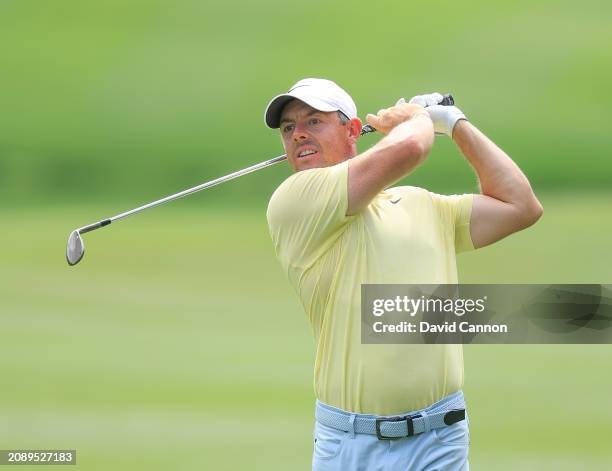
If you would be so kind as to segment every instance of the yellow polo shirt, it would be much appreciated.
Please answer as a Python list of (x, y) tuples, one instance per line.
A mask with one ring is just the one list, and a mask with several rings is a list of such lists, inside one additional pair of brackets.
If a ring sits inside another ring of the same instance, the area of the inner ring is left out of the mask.
[(268, 223), (278, 259), (291, 284), (297, 293), (312, 327), (316, 344), (314, 386), (317, 399), (327, 404), (352, 412), (381, 415), (388, 415), (424, 408), (463, 387), (463, 353), (461, 345), (361, 344), (361, 284), (457, 284), (456, 252), (473, 249), (469, 231), (472, 198), (470, 194), (446, 196), (435, 194), (420, 188), (407, 186), (391, 188), (379, 193), (367, 207), (356, 215), (346, 216), (347, 202), (348, 160), (332, 167), (305, 170), (294, 174), (284, 181), (272, 195), (267, 212)]

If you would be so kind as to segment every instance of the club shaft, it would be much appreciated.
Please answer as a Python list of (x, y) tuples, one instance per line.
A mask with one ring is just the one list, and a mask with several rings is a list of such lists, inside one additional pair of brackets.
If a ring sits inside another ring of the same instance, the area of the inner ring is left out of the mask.
[(119, 220), (145, 210), (183, 197), (217, 185), (231, 180), (236, 178), (270, 166), (283, 161), (287, 159), (286, 154), (284, 154), (268, 160), (215, 179), (158, 200), (119, 214), (110, 218), (111, 222)]
[(87, 233), (109, 224), (112, 222), (110, 219), (105, 219), (83, 227), (79, 229), (78, 228), (78, 233), (81, 234)]
[(247, 174), (267, 167), (286, 160), (286, 153), (276, 157), (229, 174), (182, 191), (177, 193), (138, 207), (78, 229), (78, 233), (83, 234), (105, 226), (111, 223), (140, 212), (186, 196)]

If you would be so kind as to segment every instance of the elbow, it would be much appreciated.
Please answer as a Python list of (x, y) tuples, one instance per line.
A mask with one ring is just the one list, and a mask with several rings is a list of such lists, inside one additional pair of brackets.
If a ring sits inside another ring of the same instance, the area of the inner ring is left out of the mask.
[(543, 213), (543, 207), (539, 200), (534, 196), (532, 201), (531, 201), (522, 208), (521, 213), (521, 225), (523, 229), (529, 227), (533, 225), (542, 217)]
[(413, 166), (416, 162), (417, 165), (423, 162), (426, 158), (430, 150), (430, 146), (426, 145), (423, 141), (415, 138), (408, 138), (404, 143), (405, 148), (403, 153), (406, 157), (406, 161), (410, 162)]

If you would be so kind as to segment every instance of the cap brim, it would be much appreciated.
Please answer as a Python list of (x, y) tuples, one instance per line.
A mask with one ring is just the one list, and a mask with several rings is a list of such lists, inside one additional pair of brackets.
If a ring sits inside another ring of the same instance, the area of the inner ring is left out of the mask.
[(296, 91), (291, 94), (282, 94), (275, 97), (269, 103), (265, 113), (265, 123), (270, 128), (275, 129), (280, 127), (280, 120), (283, 108), (292, 100), (297, 99), (320, 111), (326, 112), (337, 111), (338, 109), (316, 98), (312, 97), (303, 96)]
[(266, 109), (265, 114), (265, 121), (266, 125), (270, 128), (275, 129), (280, 127), (280, 118), (282, 111), (286, 104), (295, 98), (288, 94), (283, 94), (275, 97), (271, 100)]

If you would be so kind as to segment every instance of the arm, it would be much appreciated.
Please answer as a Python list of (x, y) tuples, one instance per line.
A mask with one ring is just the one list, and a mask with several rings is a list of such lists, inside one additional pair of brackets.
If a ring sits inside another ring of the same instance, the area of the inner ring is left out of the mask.
[(377, 116), (369, 114), (366, 118), (367, 123), (387, 135), (374, 146), (349, 161), (348, 180), (348, 202), (347, 215), (354, 215), (367, 206), (374, 197), (385, 188), (412, 172), (418, 165), (424, 161), (433, 144), (434, 134), (433, 125), (428, 113), (421, 106), (402, 103), (389, 109), (379, 111)]
[(527, 178), (510, 157), (467, 120), (459, 120), (452, 131), (452, 137), (479, 177), (481, 195), (474, 195), (470, 226), (471, 237), (475, 248), (482, 247), (493, 243), (513, 233), (529, 227), (539, 219), (543, 212), (542, 206), (534, 194)]

